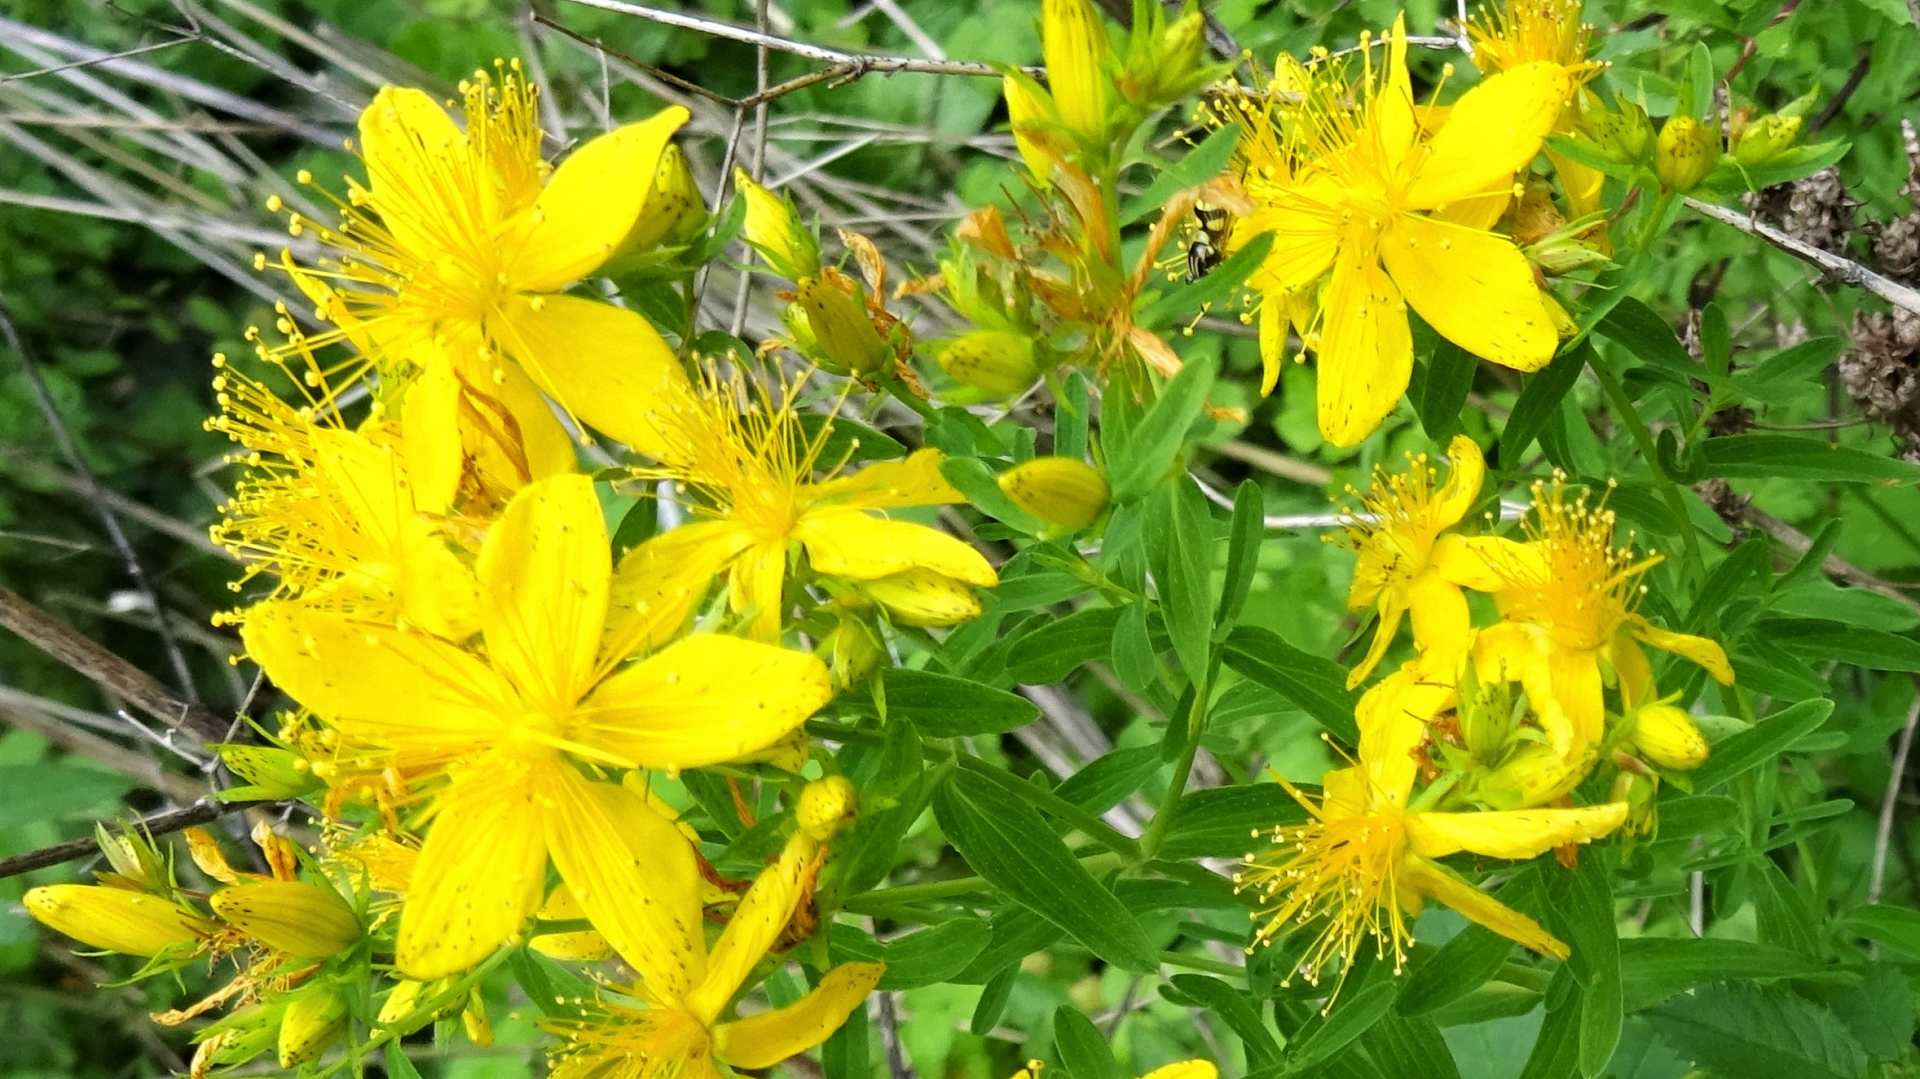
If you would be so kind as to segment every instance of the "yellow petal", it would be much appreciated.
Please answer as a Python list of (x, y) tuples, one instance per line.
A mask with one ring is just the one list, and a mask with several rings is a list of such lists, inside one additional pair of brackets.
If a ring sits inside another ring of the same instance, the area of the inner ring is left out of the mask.
[(602, 644), (603, 664), (612, 664), (636, 654), (653, 651), (677, 636), (714, 579), (752, 542), (750, 534), (729, 521), (695, 521), (649, 539), (624, 555), (611, 582), (606, 632)]
[(431, 522), (422, 517), (413, 517), (404, 526), (400, 550), (402, 615), (406, 622), (454, 642), (472, 636), (480, 624), (479, 584), (472, 569), (450, 550)]
[(1469, 605), (1460, 588), (1431, 568), (1416, 576), (1407, 589), (1412, 618), (1413, 637), (1424, 658), (1435, 670), (1454, 672), (1473, 638)]
[(854, 473), (806, 488), (805, 495), (812, 504), (873, 508), (904, 507), (964, 503), (966, 497), (945, 479), (940, 470), (945, 458), (940, 450), (928, 448), (916, 451), (903, 460), (880, 462), (868, 465)]
[(1503, 177), (1494, 189), (1484, 194), (1460, 199), (1429, 211), (1430, 215), (1438, 220), (1472, 229), (1493, 229), (1513, 200), (1513, 185), (1510, 178)]
[(487, 324), (488, 331), (525, 369), (535, 382), (575, 417), (604, 434), (658, 460), (679, 464), (673, 442), (666, 435), (672, 416), (695, 408), (693, 390), (672, 349), (642, 315), (609, 304), (567, 295), (515, 296), (505, 298)]
[[(1503, 564), (1513, 564), (1510, 558), (1526, 550), (1524, 544), (1498, 537), (1484, 536), (1464, 536), (1449, 532), (1438, 539), (1429, 556), (1429, 567), (1452, 584), (1482, 592), (1498, 592), (1508, 582), (1496, 569)], [(1530, 553), (1521, 556), (1531, 559)]]
[[(603, 934), (594, 929), (576, 932), (541, 934), (528, 941), (530, 947), (552, 958), (580, 962), (597, 962), (612, 958), (615, 953)], [(537, 914), (541, 921), (569, 921), (588, 917), (575, 898), (569, 885), (563, 880), (548, 896)]]
[(1401, 880), (1412, 889), (1430, 896), (1476, 923), (1537, 952), (1563, 960), (1570, 954), (1566, 946), (1536, 922), (1461, 879), (1445, 867), (1418, 857), (1409, 857), (1401, 869)]
[(1364, 599), (1360, 598), (1360, 578), (1356, 576), (1354, 592), (1349, 596), (1349, 610), (1363, 610), (1377, 602), (1379, 611), (1375, 629), (1367, 651), (1348, 676), (1347, 688), (1352, 689), (1363, 683), (1376, 667), (1395, 637), (1406, 610), (1406, 605), (1397, 588), (1390, 588)]
[(1404, 14), (1399, 14), (1386, 36), (1385, 77), (1378, 96), (1373, 103), (1373, 127), (1378, 137), (1378, 148), (1387, 170), (1396, 169), (1413, 147), (1418, 126), (1406, 60), (1407, 46)]
[(1427, 723), (1455, 701), (1452, 685), (1428, 678), (1418, 665), (1410, 664), (1394, 672), (1363, 696), (1356, 708), (1356, 721), (1360, 735), (1359, 758), (1368, 778), (1373, 804), (1404, 805), (1419, 771), (1414, 753), (1426, 736)]
[(461, 191), (478, 189), (466, 138), (436, 99), (416, 88), (382, 87), (359, 119), (360, 152), (367, 169), (372, 206), (400, 249), (408, 255), (427, 260), (444, 253), (486, 240), (489, 223), (463, 220), (443, 193), (446, 187)]
[(1054, 163), (1065, 156), (1060, 146), (1059, 121), (1050, 95), (1031, 78), (1019, 71), (1011, 71), (1003, 77), (1003, 95), (1016, 148), (1034, 180), (1044, 188), (1050, 183)]
[(1421, 857), (1439, 858), (1462, 851), (1508, 860), (1524, 860), (1569, 843), (1585, 843), (1608, 834), (1625, 822), (1628, 806), (1624, 801), (1595, 806), (1554, 809), (1415, 813), (1407, 816), (1409, 847)]
[(1545, 366), (1558, 347), (1559, 338), (1528, 264), (1512, 242), (1495, 234), (1444, 223), (1414, 213), (1396, 216), (1382, 237), (1380, 255), (1407, 302), (1440, 334), (1474, 355), (1524, 372)]
[(885, 968), (878, 963), (848, 963), (829, 971), (818, 986), (792, 1005), (748, 1016), (720, 1026), (714, 1030), (714, 1055), (736, 1069), (767, 1069), (794, 1055), (823, 1043), (863, 1003)]
[(413, 873), (407, 901), (402, 910), (395, 953), (395, 966), (403, 977), (423, 982), (463, 972), (515, 937), (542, 900), (548, 859), (542, 824), (546, 809), (523, 766), (490, 762), (458, 772), (435, 803), (435, 815)]
[(239, 884), (217, 890), (208, 903), (221, 919), (267, 947), (301, 957), (330, 958), (352, 946), (361, 937), (361, 925), (355, 913), (332, 887), (298, 880), (268, 880)]
[(712, 1023), (788, 925), (799, 902), (807, 895), (802, 888), (823, 848), (820, 842), (801, 831), (788, 838), (779, 858), (761, 872), (742, 899), (710, 951), (706, 976), (685, 999), (686, 1007), (705, 1022)]
[(760, 641), (777, 642), (787, 611), (784, 592), (788, 562), (788, 544), (782, 540), (759, 542), (746, 551), (733, 565), (729, 578), (729, 606), (736, 613), (750, 616), (744, 627), (748, 636)]
[(1448, 446), (1449, 476), (1447, 481), (1436, 494), (1434, 520), (1446, 526), (1457, 524), (1466, 514), (1477, 500), (1484, 481), (1486, 469), (1484, 454), (1473, 439), (1463, 434), (1454, 436)]
[(613, 253), (643, 211), (669, 138), (688, 120), (688, 111), (672, 105), (650, 118), (598, 136), (568, 156), (554, 172), (529, 213), (529, 226), (518, 238), (523, 246), (507, 258), (507, 286), (515, 291), (552, 292), (596, 269)]
[(870, 580), (917, 568), (927, 569), (975, 586), (990, 587), (998, 582), (997, 574), (982, 555), (965, 542), (925, 525), (874, 516), (855, 508), (815, 510), (804, 515), (792, 533), (805, 547), (814, 571), (824, 574)]
[(1722, 685), (1731, 685), (1734, 681), (1734, 674), (1722, 646), (1710, 639), (1666, 630), (1653, 625), (1641, 616), (1630, 616), (1628, 632), (1634, 637), (1652, 647), (1687, 659), (1703, 668)]
[(1103, 22), (1088, 0), (1043, 0), (1042, 48), (1052, 94), (1061, 122), (1091, 146), (1098, 146), (1112, 118), (1109, 100), (1112, 77), (1106, 69), (1112, 51)]
[(1375, 261), (1372, 250), (1345, 252), (1334, 268), (1325, 301), (1325, 322), (1318, 346), (1318, 417), (1321, 434), (1335, 446), (1354, 446), (1374, 432), (1397, 405), (1408, 384), (1412, 368), (1412, 336), (1399, 289)]
[(284, 603), (259, 604), (248, 611), (241, 636), (249, 656), (290, 696), (352, 737), (386, 747), (450, 756), (490, 742), (502, 733), (501, 717), (517, 715), (522, 708), (511, 686), (494, 671), (463, 650), (422, 634), (356, 623), (341, 614)]
[(574, 441), (554, 413), (553, 408), (525, 372), (514, 365), (502, 365), (488, 371), (486, 381), (469, 383), (470, 407), (479, 412), (479, 422), (470, 425), (468, 454), (475, 459), (476, 466), (493, 476), (496, 483), (510, 490), (533, 480), (575, 470), (578, 461)]
[(1511, 181), (1512, 176), (1538, 153), (1545, 135), (1551, 132), (1575, 86), (1572, 75), (1558, 63), (1539, 60), (1487, 78), (1459, 99), (1415, 166), (1417, 174), (1406, 194), (1406, 205), (1426, 210), (1485, 193), (1497, 184)]
[(556, 760), (539, 774), (540, 791), (551, 802), (545, 818), (546, 839), (554, 862), (577, 904), (624, 960), (639, 972), (649, 994), (677, 1000), (704, 975), (705, 957), (697, 870), (693, 850), (671, 821), (651, 809), (641, 797), (617, 784), (589, 781), (570, 765)]
[(1210, 1061), (1195, 1059), (1165, 1065), (1146, 1074), (1140, 1079), (1218, 1079), (1218, 1068)]
[(1322, 179), (1280, 189), (1270, 196), (1274, 201), (1235, 223), (1225, 252), (1230, 255), (1260, 233), (1272, 232), (1279, 239), (1249, 282), (1252, 287), (1263, 293), (1288, 292), (1302, 288), (1322, 277), (1333, 264), (1341, 245), (1340, 210), (1345, 190)]
[(767, 644), (716, 635), (699, 635), (682, 640), (605, 680), (583, 705), (575, 720), (580, 740), (635, 763), (637, 767), (674, 770), (720, 763), (766, 747), (790, 732), (832, 697), (828, 672), (817, 657)]
[(378, 444), (359, 432), (317, 426), (310, 431), (314, 442), (315, 466), (328, 492), (338, 497), (360, 532), (374, 545), (386, 552), (396, 552), (403, 524), (412, 517), (415, 508), (412, 493), (398, 454), (389, 446)]
[(414, 481), (416, 506), (426, 513), (445, 514), (452, 506), (459, 490), (463, 468), (462, 426), (459, 419), (461, 388), (452, 357), (441, 351), (424, 364), (418, 375), (407, 384), (401, 403), (402, 451), (409, 478)]
[(611, 559), (603, 514), (591, 481), (581, 474), (553, 476), (519, 492), (490, 531), (478, 557), (477, 570), (483, 589), (484, 629), (489, 655), (495, 667), (514, 682), (530, 706), (551, 715), (564, 715), (591, 683), (606, 615)]

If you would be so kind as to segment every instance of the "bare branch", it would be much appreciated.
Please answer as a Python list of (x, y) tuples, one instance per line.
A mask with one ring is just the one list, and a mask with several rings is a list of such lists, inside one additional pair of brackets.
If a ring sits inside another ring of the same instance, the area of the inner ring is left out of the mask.
[[(1891, 770), (1879, 817), (1877, 834), (1871, 868), (1867, 899), (1868, 904), (1878, 902), (1883, 890), (1886, 860), (1891, 841), (1898, 796), (1903, 785), (1916, 728), (1920, 723), (1920, 694), (1916, 700), (1902, 729), (1895, 748)], [(1916, 690), (1920, 692), (1920, 684), (1916, 684)]]
[[(213, 821), (229, 813), (241, 811), (262, 803), (252, 802), (225, 803), (201, 801), (183, 808), (152, 814), (138, 823), (140, 829), (153, 836), (175, 832)], [(83, 858), (99, 851), (95, 838), (87, 837), (0, 859), (0, 879)]]
[(1688, 197), (1684, 205), (1701, 215), (1760, 238), (1846, 283), (1862, 288), (1896, 306), (1920, 315), (1920, 292), (1877, 273), (1856, 262), (1806, 243), (1760, 222), (1751, 215)]
[(0, 625), (12, 630), (33, 645), (170, 728), (184, 728), (206, 739), (221, 739), (229, 724), (203, 706), (177, 698), (171, 690), (119, 656), (98, 645), (12, 591), (0, 587)]

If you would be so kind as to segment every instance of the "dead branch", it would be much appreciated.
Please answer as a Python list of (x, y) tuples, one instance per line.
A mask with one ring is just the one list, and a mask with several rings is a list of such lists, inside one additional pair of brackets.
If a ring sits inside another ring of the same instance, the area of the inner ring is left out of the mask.
[(1852, 260), (1830, 253), (1762, 223), (1751, 215), (1688, 197), (1684, 204), (1696, 213), (1760, 238), (1846, 283), (1866, 290), (1894, 305), (1920, 315), (1920, 292), (1885, 277)]

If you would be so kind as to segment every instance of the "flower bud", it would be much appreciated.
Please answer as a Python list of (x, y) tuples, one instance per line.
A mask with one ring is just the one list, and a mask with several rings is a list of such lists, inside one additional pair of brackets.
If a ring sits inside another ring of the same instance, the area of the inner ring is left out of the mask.
[(1059, 120), (1051, 96), (1032, 79), (1021, 72), (1012, 71), (1003, 78), (1003, 91), (1015, 145), (1035, 184), (1042, 188), (1050, 185), (1054, 163), (1065, 159), (1067, 152), (1063, 146)]
[(1569, 757), (1563, 757), (1548, 746), (1536, 744), (1522, 748), (1499, 767), (1479, 777), (1473, 788), (1473, 797), (1497, 809), (1505, 810), (1536, 807), (1550, 803), (1570, 792), (1586, 777), (1598, 759), (1597, 750), (1590, 747)]
[[(394, 1027), (413, 1016), (427, 990), (427, 983), (408, 979), (398, 981), (382, 1003), (376, 1019), (377, 1026)], [(429, 1021), (431, 1017), (420, 1017), (416, 1023), (408, 1023), (401, 1033), (408, 1033)]]
[(998, 483), (1003, 493), (1020, 508), (1048, 523), (1076, 531), (1093, 524), (1107, 508), (1111, 489), (1100, 473), (1082, 461), (1075, 458), (1048, 456), (1021, 463), (1001, 474)]
[(21, 899), (29, 914), (44, 925), (89, 946), (122, 954), (149, 957), (171, 949), (190, 947), (204, 940), (212, 929), (206, 920), (185, 906), (154, 895), (119, 888), (68, 884), (32, 888)]
[(227, 788), (217, 795), (222, 801), (283, 800), (298, 798), (322, 789), (326, 784), (313, 773), (310, 762), (303, 756), (280, 747), (236, 744), (221, 744), (213, 746), (227, 768), (244, 781), (245, 785)]
[(201, 1079), (215, 1067), (232, 1067), (247, 1063), (275, 1045), (285, 1009), (283, 1002), (271, 1001), (240, 1008), (197, 1032), (194, 1039), (198, 1044), (189, 1069), (189, 1079)]
[(801, 223), (796, 209), (788, 198), (776, 194), (754, 181), (744, 170), (736, 169), (735, 183), (746, 203), (744, 238), (765, 258), (770, 269), (787, 279), (799, 282), (818, 273), (821, 267), (818, 240)]
[(1620, 112), (1609, 111), (1595, 103), (1593, 110), (1582, 113), (1598, 147), (1611, 160), (1632, 164), (1644, 162), (1654, 142), (1654, 131), (1645, 110), (1638, 105), (1623, 98), (1616, 98)]
[(1668, 119), (1660, 131), (1655, 151), (1654, 170), (1662, 185), (1672, 191), (1685, 193), (1696, 187), (1714, 167), (1718, 156), (1715, 135), (1709, 128), (1691, 117), (1676, 116)]
[(892, 354), (891, 348), (874, 325), (864, 303), (864, 290), (856, 281), (830, 268), (799, 281), (798, 306), (805, 312), (809, 328), (823, 361), (831, 369), (867, 376), (880, 370)]
[(1657, 796), (1659, 783), (1656, 776), (1644, 774), (1628, 769), (1623, 769), (1615, 775), (1609, 794), (1609, 802), (1625, 802), (1628, 807), (1628, 816), (1622, 828), (1623, 833), (1630, 836), (1651, 834), (1657, 827), (1658, 819)]
[(857, 794), (851, 782), (842, 776), (832, 775), (808, 784), (802, 791), (796, 813), (797, 823), (803, 834), (817, 841), (826, 842), (857, 817)]
[(1759, 117), (1744, 127), (1737, 135), (1733, 150), (1736, 161), (1742, 166), (1757, 167), (1772, 163), (1792, 148), (1802, 126), (1802, 117), (1775, 113)]
[(633, 228), (619, 246), (619, 253), (623, 255), (646, 250), (664, 244), (673, 245), (684, 244), (696, 234), (707, 219), (704, 200), (682, 152), (676, 144), (668, 144), (662, 154), (651, 191)]
[(1146, 112), (1177, 102), (1203, 86), (1215, 75), (1205, 62), (1205, 17), (1192, 2), (1168, 25), (1163, 9), (1157, 4), (1145, 8), (1146, 19), (1137, 17), (1129, 41), (1128, 55), (1119, 82), (1122, 95)]
[(95, 839), (112, 870), (95, 874), (102, 882), (119, 885), (137, 891), (164, 891), (172, 885), (167, 862), (155, 847), (149, 835), (131, 829), (118, 833), (110, 832), (104, 825), (95, 825)]
[(956, 381), (982, 390), (996, 398), (1013, 398), (1031, 388), (1041, 375), (1035, 359), (1033, 341), (1023, 334), (999, 330), (975, 330), (947, 343), (935, 357), (941, 368)]
[(230, 886), (212, 894), (210, 904), (221, 919), (269, 948), (303, 957), (330, 957), (351, 948), (361, 937), (361, 926), (353, 910), (329, 886), (293, 880), (274, 880)]
[(1632, 736), (1633, 744), (1647, 761), (1659, 767), (1677, 771), (1691, 770), (1700, 766), (1709, 756), (1709, 746), (1699, 728), (1688, 713), (1674, 705), (1657, 703), (1644, 706), (1636, 711)]
[(470, 1042), (481, 1049), (493, 1045), (494, 1035), (490, 1020), (486, 1012), (484, 996), (480, 986), (476, 985), (470, 990), (466, 1004), (461, 1014), (464, 1029)]
[(952, 626), (976, 617), (982, 612), (981, 603), (970, 587), (943, 574), (922, 568), (913, 568), (893, 575), (862, 583), (861, 589), (870, 598), (884, 607), (895, 622), (911, 626), (934, 627)]
[(277, 1042), (279, 1066), (283, 1068), (294, 1068), (317, 1059), (346, 1029), (348, 1017), (347, 1001), (336, 985), (324, 983), (309, 987), (288, 1000), (280, 1025)]
[(1110, 73), (1111, 47), (1104, 24), (1088, 0), (1042, 0), (1042, 49), (1053, 100), (1061, 123), (1090, 146), (1104, 147), (1112, 111)]

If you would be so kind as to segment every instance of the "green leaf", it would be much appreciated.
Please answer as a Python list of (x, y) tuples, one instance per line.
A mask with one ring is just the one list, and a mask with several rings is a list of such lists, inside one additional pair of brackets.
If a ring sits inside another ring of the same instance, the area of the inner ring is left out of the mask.
[(1820, 932), (1813, 912), (1806, 899), (1772, 860), (1763, 856), (1754, 859), (1754, 870), (1757, 880), (1753, 893), (1761, 940), (1779, 945), (1801, 955), (1816, 959), (1824, 956)]
[(1856, 1037), (1870, 1055), (1896, 1061), (1908, 1052), (1916, 1027), (1916, 1017), (1910, 979), (1894, 964), (1877, 962), (1867, 964), (1861, 985), (1841, 987), (1826, 994), (1825, 1003)]
[(134, 784), (121, 774), (59, 761), (45, 763), (0, 765), (0, 830), (34, 822), (59, 820), (82, 815), (116, 801)]
[(1790, 478), (1821, 482), (1865, 483), (1891, 480), (1909, 483), (1920, 481), (1920, 467), (1894, 458), (1851, 447), (1837, 445), (1822, 438), (1770, 433), (1748, 433), (1707, 439), (1702, 443), (1706, 475), (1724, 478)]
[(1214, 305), (1230, 301), (1238, 294), (1249, 277), (1261, 267), (1275, 242), (1274, 233), (1260, 233), (1245, 241), (1244, 245), (1203, 277), (1177, 286), (1169, 292), (1145, 305), (1135, 315), (1135, 324), (1150, 331), (1162, 330), (1179, 321), (1184, 321)]
[(1361, 1041), (1382, 1075), (1400, 1079), (1460, 1079), (1461, 1074), (1437, 1025), (1428, 1018), (1389, 1013), (1371, 1027)]
[(1646, 365), (1681, 380), (1698, 379), (1709, 382), (1709, 373), (1698, 364), (1680, 341), (1668, 321), (1637, 298), (1627, 297), (1619, 302), (1596, 327), (1597, 332), (1625, 348), (1632, 355)]
[(1841, 352), (1844, 343), (1837, 337), (1823, 335), (1778, 352), (1750, 369), (1734, 376), (1733, 381), (1747, 399), (1770, 404), (1784, 404), (1808, 385), (1816, 383)]
[(1841, 929), (1902, 953), (1920, 962), (1920, 912), (1910, 908), (1884, 904), (1873, 904), (1858, 908), (1848, 913), (1841, 921)]
[(1238, 626), (1225, 642), (1225, 663), (1241, 674), (1263, 685), (1300, 707), (1337, 739), (1348, 745), (1356, 745), (1359, 737), (1353, 714), (1358, 698), (1346, 685), (1347, 671), (1334, 661), (1299, 650), (1270, 630), (1254, 626)]
[(876, 988), (883, 990), (903, 990), (949, 981), (972, 963), (990, 942), (993, 933), (986, 922), (967, 918), (944, 922), (883, 944), (869, 936), (845, 926), (836, 927), (832, 941), (837, 963), (845, 961), (884, 962), (887, 966)]
[(1061, 1065), (1071, 1079), (1124, 1079), (1124, 1075), (1107, 1040), (1088, 1018), (1070, 1005), (1062, 1005), (1055, 1010), (1053, 1018), (1054, 1040), (1059, 1052)]
[(1758, 623), (1756, 633), (1777, 645), (1810, 660), (1833, 660), (1873, 670), (1920, 672), (1920, 642), (1880, 629), (1822, 619), (1789, 619), (1767, 618)]
[(1060, 377), (1060, 389), (1056, 399), (1054, 451), (1056, 455), (1083, 460), (1087, 452), (1090, 415), (1086, 378), (1078, 371), (1070, 371)]
[(1624, 1009), (1635, 1012), (1650, 1008), (1687, 989), (1707, 982), (1768, 980), (1809, 974), (1821, 968), (1821, 963), (1778, 947), (1725, 938), (1641, 938), (1623, 939), (1619, 943)]
[[(898, 667), (882, 674), (888, 718), (910, 720), (925, 737), (941, 737), (1001, 733), (1019, 728), (1039, 716), (1037, 707), (1017, 694), (949, 675)], [(858, 691), (841, 698), (842, 711), (849, 714), (880, 716), (868, 693)]]
[(1040, 814), (1024, 801), (983, 778), (964, 771), (952, 772), (934, 797), (935, 814), (945, 834), (973, 870), (1002, 893), (1034, 911), (1110, 963), (1134, 972), (1147, 973), (1158, 969), (1157, 952), (1132, 914), (1074, 858)]
[(1828, 1010), (1789, 992), (1737, 985), (1707, 987), (1674, 1000), (1650, 1014), (1658, 1032), (1685, 1059), (1712, 1072), (1744, 1079), (1861, 1079), (1867, 1071), (1867, 1055), (1857, 1040)]
[(871, 1079), (872, 1075), (868, 1012), (863, 1006), (854, 1009), (843, 1024), (821, 1047), (821, 1067), (827, 1079)]
[(1058, 785), (1054, 793), (1062, 799), (1090, 813), (1103, 813), (1140, 788), (1161, 766), (1161, 754), (1155, 745), (1114, 750), (1091, 762)]
[(994, 475), (983, 462), (976, 458), (950, 455), (940, 465), (941, 474), (960, 491), (977, 510), (1012, 528), (1030, 535), (1037, 535), (1046, 529), (1047, 525), (1013, 503), (1001, 490)]
[(1775, 758), (1801, 738), (1822, 726), (1833, 710), (1833, 702), (1824, 698), (1799, 702), (1768, 717), (1752, 727), (1723, 740), (1714, 746), (1708, 759), (1690, 778), (1695, 789), (1705, 791)]
[(1121, 215), (1120, 225), (1129, 225), (1151, 214), (1161, 211), (1175, 195), (1214, 179), (1224, 171), (1238, 144), (1240, 128), (1237, 124), (1229, 124), (1213, 131), (1204, 140), (1157, 175), (1144, 191), (1130, 201)]
[(1466, 402), (1478, 368), (1477, 358), (1447, 339), (1439, 338), (1427, 363), (1427, 374), (1415, 409), (1429, 438), (1437, 445), (1444, 445), (1459, 429), (1459, 415)]
[(1033, 685), (1050, 684), (1060, 681), (1087, 662), (1106, 657), (1110, 651), (1122, 608), (1112, 607), (1088, 607), (1056, 620), (1047, 621), (1009, 643), (1007, 671), (1016, 683)]
[(1223, 586), (1215, 618), (1216, 634), (1231, 627), (1237, 622), (1249, 594), (1257, 569), (1259, 552), (1265, 529), (1263, 496), (1259, 485), (1252, 480), (1244, 480), (1236, 489), (1229, 531), (1229, 547)]
[[(1213, 362), (1196, 357), (1162, 387), (1158, 398), (1122, 443), (1107, 440), (1109, 479), (1115, 503), (1126, 503), (1140, 498), (1170, 467), (1195, 419), (1199, 417), (1214, 378)], [(1110, 392), (1104, 400), (1112, 400), (1116, 393)]]
[(987, 948), (964, 970), (952, 980), (962, 984), (981, 984), (1010, 969), (1017, 969), (1017, 964), (1031, 954), (1055, 945), (1064, 935), (1060, 928), (1028, 908), (1017, 904), (1007, 904), (995, 912), (990, 921), (992, 939)]
[(1160, 512), (1148, 517), (1148, 535), (1156, 539), (1151, 548), (1159, 605), (1176, 655), (1190, 682), (1198, 684), (1207, 677), (1210, 657), (1213, 602), (1209, 585), (1213, 556), (1212, 519), (1205, 499), (1191, 478), (1183, 476), (1165, 487)]
[(1612, 1057), (1620, 1036), (1623, 1013), (1620, 949), (1609, 881), (1612, 865), (1606, 851), (1595, 848), (1583, 853), (1575, 872), (1554, 874), (1550, 879), (1548, 916), (1570, 945), (1569, 967), (1583, 991), (1577, 1060), (1582, 1075), (1599, 1076)]
[(1333, 1011), (1292, 1047), (1287, 1059), (1288, 1075), (1298, 1075), (1331, 1058), (1365, 1033), (1388, 1014), (1400, 985), (1385, 964), (1375, 967), (1375, 975), (1355, 991), (1351, 989), (1336, 1002)]
[(421, 1074), (406, 1053), (398, 1040), (389, 1040), (386, 1045), (383, 1055), (386, 1075), (393, 1079), (421, 1079)]
[(1563, 969), (1548, 992), (1548, 1005), (1534, 1044), (1519, 1079), (1564, 1079), (1575, 1074), (1579, 1061), (1582, 1004), (1580, 990), (1573, 984), (1571, 973)]
[(593, 996), (592, 986), (559, 963), (529, 948), (518, 948), (507, 956), (508, 967), (514, 979), (528, 998), (543, 1015), (554, 1017), (578, 1017), (582, 1012), (581, 1002)]
[(1237, 858), (1266, 844), (1255, 834), (1268, 832), (1277, 824), (1303, 822), (1307, 814), (1277, 783), (1253, 783), (1190, 791), (1177, 806), (1156, 855), (1161, 858), (1178, 861), (1209, 857)]
[(1110, 661), (1116, 674), (1124, 685), (1137, 692), (1143, 692), (1156, 678), (1156, 653), (1150, 637), (1145, 606), (1143, 602), (1135, 602), (1123, 608), (1115, 625), (1110, 652)]
[(623, 516), (612, 537), (612, 552), (616, 560), (654, 535), (658, 529), (658, 501), (656, 497), (644, 496), (637, 499)]
[(977, 1036), (986, 1037), (995, 1029), (1004, 1015), (1011, 998), (1012, 990), (1019, 973), (1018, 966), (1009, 966), (987, 980), (969, 1023), (969, 1031)]
[(908, 451), (904, 444), (877, 429), (839, 415), (804, 411), (797, 414), (799, 433), (808, 445), (820, 439), (815, 459), (825, 466), (839, 462), (851, 463), (895, 459), (906, 456)]
[(1499, 443), (1499, 461), (1502, 467), (1514, 468), (1560, 406), (1562, 398), (1571, 390), (1586, 365), (1592, 346), (1584, 340), (1554, 358), (1547, 367), (1527, 378), (1502, 431)]
[(1217, 978), (1193, 974), (1178, 974), (1170, 979), (1171, 987), (1223, 1021), (1243, 1041), (1249, 1070), (1271, 1067), (1281, 1063), (1282, 1057), (1280, 1046), (1246, 993)]

